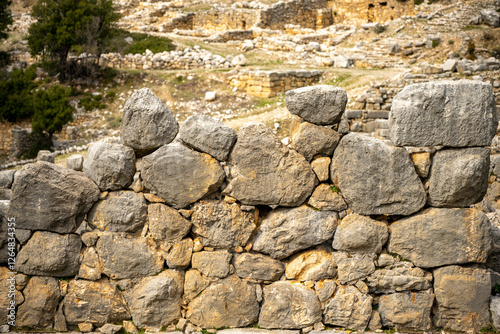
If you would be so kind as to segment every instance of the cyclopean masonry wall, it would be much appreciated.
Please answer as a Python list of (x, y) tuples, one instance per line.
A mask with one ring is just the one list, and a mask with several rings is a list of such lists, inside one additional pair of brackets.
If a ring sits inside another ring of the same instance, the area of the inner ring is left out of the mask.
[[(1, 172), (0, 187), (11, 189), (12, 197), (4, 218), (15, 217), (20, 248), (16, 261), (17, 326), (64, 331), (78, 325), (82, 332), (99, 326), (104, 334), (125, 327), (126, 332), (135, 332), (135, 327), (179, 329), (189, 332), (206, 328), (260, 326), (246, 332), (267, 332), (263, 329), (321, 330), (328, 326), (358, 330), (388, 328), (404, 331), (439, 328), (461, 331), (477, 330), (489, 326), (492, 279), (499, 276), (485, 266), (494, 239), (489, 219), (477, 204), (487, 191), (489, 171), (489, 145), (498, 125), (491, 86), (477, 81), (441, 81), (407, 86), (394, 98), (389, 123), (389, 142), (350, 132), (342, 118), (348, 97), (343, 89), (330, 86), (306, 87), (286, 92), (287, 109), (297, 117), (292, 127), (291, 147), (283, 145), (263, 123), (247, 123), (237, 133), (206, 115), (194, 115), (179, 126), (171, 111), (148, 89), (137, 90), (126, 103), (122, 125), (122, 144), (98, 143), (91, 146), (82, 168), (81, 157), (67, 162), (71, 169), (45, 162), (31, 163), (18, 172)], [(2, 239), (0, 261), (5, 264), (7, 244)], [(498, 314), (497, 297), (491, 295), (493, 318)], [(6, 282), (10, 270), (0, 267), (1, 282)], [(0, 294), (7, 297), (9, 286), (1, 283)], [(2, 296), (2, 310), (6, 311), (8, 300)]]

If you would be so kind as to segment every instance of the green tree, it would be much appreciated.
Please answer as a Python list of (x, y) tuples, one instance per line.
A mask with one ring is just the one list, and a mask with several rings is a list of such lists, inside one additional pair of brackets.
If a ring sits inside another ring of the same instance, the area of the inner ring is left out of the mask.
[(29, 118), (33, 116), (32, 99), (32, 91), (36, 86), (33, 80), (36, 78), (35, 67), (31, 66), (24, 71), (19, 69), (14, 69), (10, 74), (5, 71), (0, 72), (0, 121), (5, 121), (14, 122), (20, 120)]
[(35, 133), (42, 134), (44, 131), (48, 133), (51, 139), (54, 133), (61, 130), (64, 125), (73, 119), (72, 115), (73, 109), (69, 103), (69, 99), (70, 91), (59, 85), (53, 85), (47, 90), (39, 90), (34, 93), (33, 98), (33, 104), (34, 114), (32, 122), (32, 128)]
[(11, 12), (9, 7), (11, 3), (11, 0), (0, 0), (0, 40), (3, 39), (7, 38), (7, 33), (5, 32), (8, 26), (9, 25), (13, 23)]

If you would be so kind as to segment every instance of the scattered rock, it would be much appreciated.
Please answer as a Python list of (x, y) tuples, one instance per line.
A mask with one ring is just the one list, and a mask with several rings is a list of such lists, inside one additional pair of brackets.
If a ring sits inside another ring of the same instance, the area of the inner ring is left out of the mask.
[[(232, 65), (235, 66), (242, 66), (246, 65), (247, 61), (246, 57), (244, 55), (240, 54), (233, 58), (233, 60), (231, 62)], [(243, 51), (245, 51), (244, 49)]]
[(210, 101), (215, 101), (217, 96), (217, 92), (215, 91), (209, 91), (205, 93), (205, 101), (212, 102)]
[(47, 150), (40, 150), (37, 155), (37, 161), (43, 161), (51, 163), (55, 163), (55, 153), (51, 152)]
[(105, 325), (98, 329), (99, 332), (105, 334), (114, 334), (121, 330), (123, 327), (120, 325), (109, 324), (105, 324)]
[(198, 270), (191, 269), (186, 272), (185, 276), (184, 291), (184, 299), (188, 302), (196, 297), (206, 288), (210, 285), (211, 280), (207, 278), (202, 276)]
[(482, 21), (487, 25), (490, 26), (497, 28), (495, 27), (500, 27), (500, 14), (496, 11), (493, 9), (482, 9), (480, 12)]
[(84, 158), (83, 157), (81, 154), (76, 154), (69, 157), (68, 158), (66, 162), (66, 168), (71, 169), (77, 171), (82, 171), (83, 169)]

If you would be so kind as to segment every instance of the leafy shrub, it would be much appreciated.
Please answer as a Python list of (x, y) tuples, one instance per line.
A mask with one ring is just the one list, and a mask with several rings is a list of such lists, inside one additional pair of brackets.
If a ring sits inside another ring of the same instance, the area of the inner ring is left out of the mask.
[(33, 116), (32, 99), (31, 91), (37, 86), (33, 81), (36, 77), (35, 68), (36, 67), (32, 66), (25, 70), (15, 69), (10, 73), (4, 72), (0, 74), (0, 120), (5, 121), (13, 122), (29, 118)]
[(47, 132), (51, 138), (54, 133), (61, 130), (64, 125), (73, 119), (73, 109), (69, 103), (68, 98), (71, 94), (70, 90), (59, 85), (55, 85), (46, 90), (39, 90), (34, 94), (33, 99), (34, 114), (33, 116), (32, 125), (33, 131), (39, 134)]
[[(153, 36), (141, 33), (132, 33), (118, 29), (111, 29), (110, 40), (103, 48), (103, 52), (116, 52), (124, 54), (133, 53), (131, 54), (140, 53), (144, 53), (146, 49), (148, 49), (155, 53), (174, 50), (175, 46), (170, 39), (163, 37)], [(133, 41), (130, 45), (124, 39), (128, 37), (132, 37)]]

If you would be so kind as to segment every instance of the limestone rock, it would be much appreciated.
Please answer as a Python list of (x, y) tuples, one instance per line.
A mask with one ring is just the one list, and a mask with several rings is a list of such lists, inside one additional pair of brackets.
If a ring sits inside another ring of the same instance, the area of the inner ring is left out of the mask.
[(63, 305), (61, 305), (59, 306), (54, 318), (54, 330), (58, 332), (64, 332), (68, 331), (67, 325), (66, 323), (66, 319), (63, 312)]
[(263, 328), (295, 329), (307, 327), (321, 321), (321, 305), (317, 296), (314, 291), (299, 283), (293, 283), (286, 281), (279, 281), (265, 286), (263, 290), (263, 301), (261, 311), (259, 317), (259, 326)]
[(163, 260), (159, 253), (155, 252), (153, 247), (149, 246), (151, 239), (145, 238), (125, 238), (113, 233), (106, 233), (101, 236), (97, 242), (96, 249), (101, 262), (102, 272), (109, 277), (115, 279), (135, 278), (159, 273), (163, 268)]
[(106, 324), (97, 330), (103, 334), (115, 334), (120, 331), (123, 327), (120, 325), (108, 324)]
[(405, 149), (389, 145), (380, 140), (355, 133), (350, 133), (343, 137), (334, 153), (330, 171), (332, 180), (341, 191), (344, 198), (352, 210), (358, 214), (367, 215), (389, 214), (396, 215), (409, 215), (417, 211), (424, 206), (426, 199), (425, 191)]
[(320, 302), (324, 303), (325, 302), (333, 296), (337, 286), (334, 280), (326, 279), (322, 280), (315, 283), (315, 289), (317, 294), (320, 301)]
[(5, 189), (9, 189), (11, 188), (14, 181), (14, 175), (15, 175), (17, 171), (15, 170), (2, 170), (4, 171), (0, 171), (0, 188)]
[(229, 275), (230, 269), (229, 265), (232, 257), (232, 254), (226, 251), (215, 251), (211, 252), (207, 251), (201, 251), (193, 254), (192, 259), (192, 268), (197, 269), (206, 276), (223, 278)]
[(489, 146), (496, 131), (498, 122), (496, 112), (496, 107), (491, 84), (483, 82), (466, 80), (452, 81), (447, 80), (415, 84), (406, 87), (393, 99), (389, 122), (389, 135), (392, 142), (399, 146), (436, 146), (441, 145), (449, 147)]
[(342, 251), (353, 252), (376, 253), (380, 253), (388, 238), (388, 227), (386, 223), (374, 220), (368, 217), (355, 214), (350, 214), (343, 219), (337, 228), (332, 245), (334, 249)]
[(16, 175), (12, 188), (12, 199), (10, 203), (9, 216), (16, 218), (16, 227), (22, 229), (51, 231), (61, 233), (74, 233), (84, 218), (86, 213), (99, 198), (99, 190), (95, 183), (83, 174), (75, 171), (69, 170), (58, 165), (45, 162), (25, 165)]
[(173, 114), (154, 93), (147, 88), (143, 88), (135, 91), (127, 101), (125, 105), (120, 131), (123, 143), (133, 148), (135, 152), (141, 156), (149, 153), (163, 145), (169, 144), (177, 135), (179, 126)]
[(372, 313), (368, 326), (368, 328), (370, 331), (374, 331), (382, 329), (382, 326), (379, 312), (375, 310), (373, 310)]
[(393, 268), (377, 270), (367, 277), (366, 282), (371, 293), (385, 293), (383, 294), (406, 291), (418, 291), (430, 289), (432, 286), (432, 274), (417, 267), (395, 267)]
[(256, 290), (254, 286), (242, 280), (236, 276), (232, 275), (211, 285), (207, 288), (197, 297), (189, 303), (187, 310), (186, 318), (192, 323), (203, 328), (228, 327), (242, 327), (247, 326), (256, 322), (259, 314), (259, 305), (256, 295)]
[(31, 278), (26, 287), (23, 291), (25, 299), (24, 303), (19, 306), (17, 313), (16, 326), (20, 327), (43, 328), (50, 328), (54, 320), (58, 304), (62, 297), (57, 279), (50, 277), (40, 277), (36, 276)]
[(28, 275), (39, 275), (61, 277), (75, 276), (79, 270), (80, 252), (82, 245), (80, 237), (74, 234), (61, 235), (56, 233), (36, 231), (26, 245), (20, 251), (16, 259), (16, 268), (18, 271)]
[(489, 26), (496, 27), (500, 27), (500, 14), (496, 11), (493, 9), (482, 9), (480, 12), (482, 21), (487, 25)]
[(347, 205), (345, 201), (336, 188), (327, 184), (322, 183), (316, 188), (311, 196), (308, 201), (308, 204), (315, 208), (320, 210), (324, 210), (341, 211), (347, 209)]
[(457, 331), (478, 330), (489, 325), (489, 303), (491, 288), (490, 276), (487, 270), (478, 268), (466, 268), (458, 266), (448, 266), (434, 270), (434, 292), (436, 297), (437, 305), (434, 318), (434, 324), (445, 329), (449, 329)]
[(135, 155), (133, 150), (129, 147), (124, 146), (120, 144), (114, 144), (102, 142), (98, 142), (91, 145), (83, 165), (83, 172), (97, 184), (101, 191), (112, 190), (118, 190), (127, 187), (132, 181), (135, 171)]
[(410, 157), (415, 167), (417, 173), (420, 177), (425, 178), (428, 176), (429, 170), (431, 165), (430, 154), (429, 152), (417, 152), (419, 153), (414, 153), (410, 155)]
[(329, 174), (329, 170), (331, 162), (331, 159), (328, 157), (322, 157), (315, 159), (311, 162), (311, 166), (318, 179), (320, 182), (324, 182), (328, 181), (330, 175)]
[(232, 265), (233, 264), (235, 268), (235, 274), (240, 277), (260, 280), (265, 281), (275, 281), (280, 279), (285, 270), (285, 265), (281, 262), (270, 257), (261, 254), (245, 253), (239, 254), (235, 253), (233, 259)]
[(99, 258), (97, 253), (94, 247), (89, 247), (85, 249), (83, 257), (82, 263), (79, 270), (78, 277), (90, 280), (97, 280), (101, 278), (101, 268)]
[(164, 146), (142, 159), (142, 165), (141, 175), (143, 179), (143, 184), (145, 188), (155, 192), (170, 205), (178, 209), (182, 208), (217, 190), (224, 180), (225, 176), (224, 171), (216, 160), (205, 153), (201, 153), (191, 150), (179, 143), (174, 143)]
[(180, 242), (184, 236), (188, 234), (191, 228), (191, 222), (184, 218), (176, 210), (171, 208), (166, 205), (159, 203), (154, 203), (149, 205), (148, 206), (149, 232), (148, 236), (156, 240), (160, 240), (172, 245)]
[(40, 150), (37, 155), (37, 161), (43, 161), (51, 163), (54, 163), (55, 161), (55, 155), (54, 153), (47, 150)]
[(106, 278), (96, 282), (84, 280), (70, 280), (68, 292), (63, 301), (64, 307), (64, 313), (68, 324), (75, 325), (80, 323), (87, 322), (100, 326), (106, 323), (112, 323), (122, 321), (130, 318), (124, 298), (116, 285), (109, 283)]
[(375, 254), (369, 254), (355, 253), (351, 254), (344, 252), (335, 252), (333, 256), (337, 264), (338, 278), (341, 284), (345, 284), (356, 280), (362, 278), (366, 277), (375, 271), (375, 266), (374, 262)]
[(103, 231), (116, 232), (135, 232), (141, 229), (148, 219), (147, 213), (148, 209), (146, 202), (142, 194), (131, 191), (120, 191), (109, 193), (104, 200), (98, 201), (89, 211), (87, 219), (89, 226)]
[(336, 264), (333, 258), (333, 253), (322, 247), (318, 247), (317, 249), (309, 250), (302, 252), (291, 257), (290, 261), (286, 266), (286, 276), (288, 280), (309, 281), (318, 281), (322, 279), (327, 279), (334, 278), (336, 274)]
[(353, 329), (360, 331), (365, 330), (370, 320), (372, 309), (372, 302), (373, 298), (369, 295), (363, 294), (353, 286), (347, 285), (349, 286), (338, 286), (335, 296), (325, 305), (323, 323)]
[(188, 238), (176, 244), (172, 248), (169, 252), (167, 258), (166, 257), (167, 264), (170, 269), (183, 269), (189, 266), (191, 260), (193, 249), (194, 244), (192, 239)]
[(289, 149), (281, 143), (268, 127), (261, 123), (250, 122), (242, 126), (238, 133), (238, 139), (228, 159), (231, 173), (228, 186), (224, 189), (223, 193), (239, 200), (242, 204), (253, 205), (269, 205), (296, 206), (302, 204), (312, 192), (316, 184), (316, 177), (307, 161), (298, 153)]
[(140, 328), (147, 326), (154, 327), (161, 327), (169, 324), (181, 317), (181, 299), (183, 291), (183, 286), (184, 278), (181, 272), (173, 270), (166, 270), (155, 276), (145, 277), (131, 290), (124, 293), (131, 312), (133, 321)]
[(192, 206), (193, 212), (191, 219), (193, 226), (192, 231), (202, 238), (204, 246), (219, 248), (233, 249), (239, 246), (245, 247), (252, 233), (256, 227), (255, 223), (256, 213), (243, 211), (237, 203), (229, 204), (224, 201), (210, 200), (206, 201), (199, 201)]
[(392, 224), (388, 248), (389, 252), (396, 253), (409, 260), (418, 267), (429, 268), (452, 264), (459, 264), (473, 262), (484, 263), (487, 259), (491, 246), (490, 222), (484, 213), (476, 209), (459, 209), (455, 208), (445, 209), (429, 208), (411, 217), (402, 219)]
[(186, 144), (197, 150), (208, 154), (220, 161), (226, 160), (229, 153), (236, 140), (236, 132), (231, 128), (218, 121), (213, 118), (206, 115), (195, 115), (189, 117), (182, 125), (180, 129), (180, 139)]
[(318, 85), (316, 86), (304, 87), (292, 90), (286, 92), (286, 105), (291, 114), (297, 115), (306, 121), (314, 124), (325, 125), (335, 124), (339, 122), (346, 106), (347, 100), (347, 94), (344, 89), (337, 87), (326, 85)]
[(211, 280), (207, 278), (202, 276), (198, 270), (191, 269), (186, 272), (185, 276), (184, 287), (184, 300), (190, 301), (196, 297), (206, 288), (210, 285)]
[(255, 237), (253, 246), (253, 250), (268, 254), (276, 259), (283, 259), (300, 250), (308, 248), (315, 245), (318, 245), (327, 240), (332, 238), (338, 223), (337, 214), (332, 211), (318, 211), (306, 206), (302, 206), (295, 208), (279, 208), (270, 212), (266, 217), (264, 217)]
[(383, 326), (392, 328), (395, 327), (398, 329), (409, 330), (429, 330), (431, 326), (431, 309), (433, 305), (434, 298), (434, 294), (426, 292), (409, 292), (405, 293), (395, 293), (381, 296), (379, 300), (379, 312), (381, 320)]
[(454, 72), (456, 71), (457, 63), (458, 65), (458, 60), (454, 59), (447, 59), (443, 64), (442, 69), (443, 67), (443, 72)]
[(340, 139), (340, 135), (335, 131), (329, 128), (312, 124), (307, 122), (293, 121), (291, 129), (291, 140), (293, 148), (303, 155), (308, 162), (316, 155), (331, 156)]
[(71, 169), (77, 171), (82, 171), (83, 169), (84, 158), (83, 157), (81, 154), (76, 154), (69, 157), (68, 158), (66, 162), (66, 168)]
[(428, 201), (429, 205), (436, 207), (467, 207), (482, 200), (488, 189), (488, 183), (490, 160), (489, 156), (490, 152), (490, 148), (467, 148), (465, 149), (452, 149), (440, 150), (434, 155), (429, 180), (429, 196)]
[(493, 325), (496, 329), (500, 328), (500, 297), (492, 295), (490, 299), (490, 307), (491, 317)]
[(19, 290), (19, 281), (16, 276), (12, 274), (10, 270), (6, 267), (0, 267), (0, 278), (1, 282), (0, 287), (0, 295), (5, 297), (0, 298), (0, 313), (1, 319), (0, 323), (4, 324), (8, 314), (10, 313), (7, 307), (11, 307), (9, 294), (12, 292), (13, 285), (17, 285), (17, 289), (13, 289), (15, 304), (15, 306), (18, 306), (24, 302), (23, 294)]

